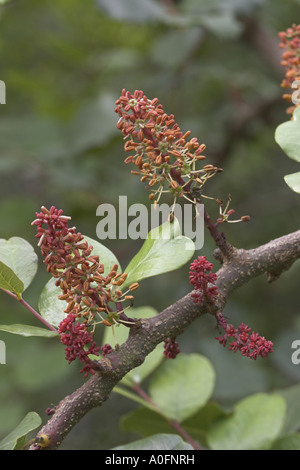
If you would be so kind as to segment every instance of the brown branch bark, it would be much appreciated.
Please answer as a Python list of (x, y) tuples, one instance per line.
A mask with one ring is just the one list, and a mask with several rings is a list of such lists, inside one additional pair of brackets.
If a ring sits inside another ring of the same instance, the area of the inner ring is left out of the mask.
[[(88, 380), (77, 390), (69, 396), (65, 397), (58, 405), (54, 414), (38, 433), (37, 438), (45, 433), (50, 439), (50, 449), (56, 449), (71, 430), (85, 414), (95, 407), (101, 406), (109, 397), (115, 385), (132, 369), (140, 365), (154, 348), (168, 337), (175, 337), (183, 333), (194, 320), (207, 313), (213, 314), (223, 309), (229, 296), (233, 291), (261, 274), (266, 274), (269, 282), (277, 279), (283, 271), (288, 270), (295, 261), (300, 258), (300, 230), (281, 237), (251, 250), (234, 249), (229, 257), (224, 258), (221, 250), (217, 249), (214, 256), (223, 263), (217, 274), (217, 285), (219, 294), (213, 306), (208, 306), (203, 302), (200, 306), (194, 303), (190, 293), (164, 310), (156, 316), (146, 320), (142, 320), (140, 324), (130, 329), (128, 340), (118, 350), (111, 353), (100, 361), (97, 373)], [(35, 449), (36, 445), (31, 445), (30, 450)]]

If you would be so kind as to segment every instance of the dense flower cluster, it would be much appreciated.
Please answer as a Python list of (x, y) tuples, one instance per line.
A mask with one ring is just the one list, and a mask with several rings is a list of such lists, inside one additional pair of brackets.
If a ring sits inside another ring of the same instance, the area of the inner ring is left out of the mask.
[[(273, 343), (268, 341), (257, 333), (251, 332), (251, 328), (243, 323), (237, 328), (228, 323), (224, 316), (219, 311), (216, 316), (218, 324), (224, 331), (224, 335), (215, 338), (225, 347), (230, 341), (229, 349), (235, 352), (239, 350), (242, 355), (255, 359), (259, 356), (266, 357), (269, 353), (273, 352)], [(194, 290), (191, 295), (194, 297), (194, 301), (200, 305), (203, 299), (208, 303), (214, 300), (218, 292), (217, 286), (215, 284), (217, 277), (216, 273), (212, 273), (213, 264), (207, 261), (205, 256), (200, 256), (190, 264), (190, 283), (194, 285)]]
[(219, 314), (218, 320), (219, 324), (225, 331), (224, 335), (216, 338), (219, 342), (221, 344), (225, 347), (229, 340), (229, 350), (232, 350), (233, 352), (240, 351), (242, 355), (250, 358), (256, 360), (258, 356), (264, 357), (273, 352), (273, 342), (266, 339), (258, 334), (259, 333), (252, 332), (250, 327), (243, 323), (236, 328), (232, 325), (228, 324), (222, 314)]
[(207, 302), (213, 300), (218, 293), (217, 286), (214, 285), (217, 279), (216, 274), (211, 272), (213, 268), (213, 264), (207, 261), (206, 256), (200, 256), (190, 264), (190, 269), (189, 276), (190, 282), (194, 287), (194, 292), (191, 294), (194, 299), (194, 302), (200, 305), (204, 297)]
[[(66, 346), (66, 358), (70, 362), (77, 358), (85, 364), (82, 370), (86, 375), (93, 372), (93, 362), (88, 358), (89, 354), (98, 355), (99, 349), (93, 341), (93, 333), (96, 323), (101, 323), (110, 326), (117, 322), (122, 308), (114, 309), (110, 305), (120, 305), (128, 296), (121, 291), (121, 287), (128, 275), (117, 273), (118, 265), (113, 265), (108, 275), (104, 276), (104, 267), (101, 263), (98, 256), (92, 254), (93, 247), (88, 245), (81, 233), (77, 232), (75, 228), (69, 228), (68, 224), (70, 217), (63, 215), (63, 211), (52, 206), (49, 210), (43, 206), (32, 223), (38, 227), (36, 237), (48, 271), (56, 280), (55, 284), (61, 288), (62, 293), (58, 298), (67, 302), (65, 312), (67, 316), (58, 327), (61, 335), (61, 340)], [(87, 330), (92, 327), (92, 331)]]
[(92, 354), (98, 356), (100, 348), (97, 345), (93, 339), (93, 335), (87, 329), (85, 324), (77, 322), (77, 314), (69, 313), (67, 317), (60, 323), (58, 331), (61, 336), (61, 342), (67, 346), (65, 350), (66, 359), (70, 363), (77, 358), (85, 365), (81, 370), (86, 378), (89, 373), (94, 373), (94, 363), (90, 360), (89, 355)]
[(148, 188), (151, 192), (148, 198), (158, 201), (163, 190), (169, 192), (176, 197), (185, 197), (203, 186), (206, 180), (220, 170), (212, 165), (206, 165), (200, 170), (196, 170), (196, 162), (206, 159), (203, 153), (205, 145), (198, 142), (197, 138), (188, 139), (190, 132), (183, 133), (172, 115), (166, 114), (156, 98), (152, 100), (148, 99), (143, 91), (137, 90), (132, 94), (128, 91), (123, 90), (121, 96), (116, 102), (116, 112), (120, 116), (117, 126), (122, 132), (126, 141), (124, 149), (132, 154), (125, 159), (125, 163), (131, 163), (136, 166), (132, 173), (140, 176), (140, 181), (148, 183)]
[[(285, 49), (282, 55), (282, 59), (281, 63), (286, 69), (286, 73), (281, 85), (284, 88), (292, 88), (293, 83), (296, 81), (300, 81), (300, 24), (294, 25), (286, 30), (285, 32), (280, 32), (279, 36), (281, 40), (279, 47)], [(296, 106), (299, 106), (299, 104), (295, 104), (286, 110), (288, 114), (292, 114)], [(290, 102), (292, 101), (292, 93), (290, 94), (284, 94), (282, 97)]]
[(164, 342), (164, 354), (166, 358), (171, 359), (175, 359), (176, 357), (180, 352), (179, 346), (177, 341), (173, 338), (167, 338)]

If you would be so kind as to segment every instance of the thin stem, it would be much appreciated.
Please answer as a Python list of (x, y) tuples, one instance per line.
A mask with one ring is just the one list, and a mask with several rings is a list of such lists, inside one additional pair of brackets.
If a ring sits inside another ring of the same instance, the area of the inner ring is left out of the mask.
[[(218, 229), (216, 224), (214, 224), (205, 207), (204, 209), (204, 221), (205, 225), (210, 233), (210, 234), (215, 242), (217, 247), (223, 252), (224, 256), (229, 256), (232, 250), (232, 246), (227, 241), (224, 232), (219, 233)], [(173, 178), (180, 184), (182, 184), (183, 180), (181, 176), (176, 174), (174, 171)], [(185, 193), (191, 197), (188, 186)], [(200, 203), (200, 199), (196, 198), (196, 202)]]
[(151, 399), (146, 392), (142, 389), (138, 383), (135, 383), (134, 388), (135, 391), (146, 401), (152, 406), (158, 410), (158, 411), (175, 430), (196, 450), (201, 450), (201, 448), (198, 443), (194, 441), (191, 437), (181, 426), (179, 422), (172, 420), (169, 419)]
[(49, 329), (53, 331), (57, 331), (58, 330), (54, 327), (43, 318), (36, 310), (21, 297), (20, 300), (17, 296), (17, 295), (10, 291), (5, 289), (1, 289), (5, 292), (17, 300), (35, 316)]
[(173, 428), (184, 438), (186, 442), (187, 442), (196, 450), (202, 450), (198, 443), (194, 441), (191, 437), (181, 426), (177, 421), (173, 421), (169, 420), (168, 421)]

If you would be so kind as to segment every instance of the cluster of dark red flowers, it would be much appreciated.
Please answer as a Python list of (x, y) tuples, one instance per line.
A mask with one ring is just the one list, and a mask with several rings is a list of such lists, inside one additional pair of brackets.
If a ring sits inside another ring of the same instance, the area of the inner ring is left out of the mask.
[(232, 350), (233, 352), (240, 351), (242, 355), (250, 358), (256, 360), (258, 356), (264, 357), (273, 352), (273, 342), (266, 339), (258, 334), (259, 333), (252, 332), (250, 327), (243, 323), (238, 326), (238, 328), (234, 328), (233, 325), (227, 324), (227, 322), (223, 315), (219, 313), (218, 316), (218, 323), (225, 331), (224, 335), (216, 338), (219, 342), (221, 344), (225, 347), (229, 340), (229, 350)]
[(85, 324), (77, 322), (77, 315), (71, 313), (60, 323), (58, 331), (61, 336), (61, 342), (67, 346), (65, 350), (66, 359), (70, 363), (76, 359), (78, 359), (85, 365), (81, 370), (86, 378), (90, 372), (94, 375), (94, 363), (90, 360), (89, 355), (91, 354), (99, 356), (99, 348), (93, 339), (93, 335), (88, 331)]
[[(229, 350), (232, 350), (233, 352), (240, 351), (242, 355), (255, 360), (258, 356), (265, 357), (273, 351), (273, 343), (268, 341), (257, 333), (251, 332), (251, 328), (243, 323), (236, 328), (232, 325), (228, 323), (220, 311), (216, 315), (218, 326), (224, 330), (224, 335), (215, 338), (225, 347), (229, 341)], [(191, 295), (196, 303), (200, 304), (204, 299), (208, 304), (212, 302), (218, 294), (218, 290), (216, 285), (217, 275), (212, 272), (213, 264), (207, 261), (205, 256), (200, 256), (190, 264), (190, 283), (194, 285), (194, 290)]]
[(164, 354), (166, 358), (171, 359), (175, 359), (180, 352), (179, 346), (177, 340), (176, 342), (175, 338), (167, 338), (164, 342)]
[(173, 114), (169, 115), (165, 113), (157, 98), (150, 101), (142, 91), (137, 90), (132, 94), (128, 91), (123, 90), (121, 96), (116, 102), (116, 112), (120, 116), (117, 126), (122, 132), (126, 140), (125, 151), (132, 154), (125, 159), (125, 163), (133, 163), (135, 167), (132, 173), (140, 176), (140, 181), (149, 183), (147, 187), (151, 192), (148, 198), (158, 201), (162, 192), (170, 192), (175, 197), (185, 197), (198, 187), (201, 188), (207, 179), (220, 170), (212, 165), (205, 165), (200, 170), (196, 169), (196, 162), (206, 159), (202, 152), (206, 149), (205, 144), (199, 144), (197, 138), (186, 139), (190, 136), (190, 131), (183, 133), (174, 118)]
[(216, 274), (211, 272), (213, 268), (213, 264), (208, 261), (205, 256), (200, 256), (190, 264), (190, 270), (189, 275), (190, 283), (194, 286), (194, 290), (191, 295), (194, 299), (194, 302), (200, 305), (203, 299), (203, 298), (208, 302), (214, 299), (218, 292), (217, 286), (214, 285), (217, 279)]
[(122, 310), (121, 303), (125, 300), (132, 300), (132, 295), (123, 294), (121, 287), (128, 275), (117, 273), (118, 266), (114, 265), (107, 276), (104, 275), (104, 267), (98, 256), (92, 254), (93, 247), (88, 245), (81, 233), (77, 232), (75, 228), (69, 228), (68, 224), (70, 217), (64, 216), (62, 211), (53, 206), (49, 209), (41, 207), (41, 212), (36, 213), (36, 220), (31, 223), (37, 226), (37, 232), (36, 237), (48, 271), (56, 280), (55, 284), (61, 288), (62, 293), (58, 298), (67, 302), (65, 312), (68, 316), (58, 325), (62, 343), (66, 345), (66, 359), (70, 362), (77, 358), (85, 365), (82, 371), (86, 375), (94, 372), (94, 363), (89, 358), (89, 354), (98, 355), (99, 349), (93, 340), (93, 332), (97, 323), (102, 323), (107, 326), (111, 326), (118, 322)]
[[(282, 55), (282, 59), (281, 63), (286, 69), (286, 73), (281, 85), (284, 88), (292, 88), (295, 81), (300, 81), (300, 24), (295, 24), (284, 32), (280, 32), (279, 36), (281, 40), (279, 47), (285, 50)], [(299, 106), (299, 104), (295, 104), (286, 110), (288, 114), (292, 114), (296, 106)], [(290, 102), (292, 101), (292, 93), (288, 94), (284, 94), (283, 98)], [(298, 86), (299, 89), (299, 83)]]

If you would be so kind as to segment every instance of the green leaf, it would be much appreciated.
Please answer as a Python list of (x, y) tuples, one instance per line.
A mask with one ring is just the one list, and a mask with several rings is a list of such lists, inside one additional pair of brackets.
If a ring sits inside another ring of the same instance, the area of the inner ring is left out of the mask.
[(58, 333), (47, 329), (28, 325), (17, 324), (14, 324), (10, 325), (0, 325), (0, 331), (3, 331), (19, 335), (26, 337), (36, 336), (39, 337), (48, 337), (46, 338), (54, 337), (58, 336)]
[[(44, 287), (39, 297), (38, 306), (41, 316), (49, 322), (53, 326), (58, 327), (59, 323), (66, 317), (66, 313), (64, 311), (68, 304), (63, 300), (58, 299), (58, 297), (62, 292), (59, 286), (55, 286), (56, 278), (51, 278)], [(115, 255), (106, 247), (97, 241), (85, 235), (84, 238), (88, 243), (88, 244), (93, 246), (92, 254), (98, 255), (100, 260), (104, 267), (104, 276), (109, 273), (112, 266), (119, 263)], [(121, 272), (120, 268), (119, 272)]]
[(40, 295), (38, 302), (38, 307), (40, 315), (49, 323), (54, 327), (58, 327), (60, 323), (66, 316), (65, 310), (67, 306), (66, 302), (58, 299), (58, 295), (61, 295), (62, 292), (59, 286), (56, 286), (55, 283), (56, 279), (52, 278), (46, 283)]
[(220, 420), (211, 427), (208, 433), (207, 440), (209, 445), (212, 450), (261, 450), (268, 449), (280, 434), (284, 422), (286, 407), (285, 401), (281, 396), (259, 393), (241, 400), (235, 407), (232, 416)]
[[(156, 369), (164, 357), (163, 352), (163, 344), (161, 343), (149, 354), (141, 365), (132, 370), (123, 378), (121, 382), (131, 387), (134, 383), (141, 383), (152, 371)], [(145, 306), (146, 307), (135, 308), (131, 308), (127, 311), (127, 315), (132, 318), (141, 318), (143, 319), (155, 316), (159, 312), (151, 307)], [(121, 325), (115, 329), (116, 339), (119, 345), (123, 344), (128, 338), (129, 330), (126, 326)], [(105, 344), (107, 343), (114, 347), (114, 339), (111, 327), (107, 327), (104, 333), (102, 343)]]
[(294, 160), (300, 163), (300, 107), (297, 107), (293, 115), (293, 120), (280, 124), (277, 128), (275, 134), (275, 140), (285, 153), (289, 157)]
[(113, 450), (193, 450), (192, 446), (184, 442), (179, 436), (171, 434), (156, 434), (156, 435), (127, 444), (123, 446), (119, 446), (112, 449)]
[(284, 176), (284, 179), (287, 184), (291, 189), (297, 193), (300, 193), (300, 172), (298, 172)]
[(111, 268), (116, 263), (119, 267), (118, 272), (121, 272), (121, 267), (119, 262), (115, 254), (104, 245), (98, 241), (91, 238), (85, 235), (83, 235), (85, 240), (87, 241), (89, 245), (93, 246), (93, 249), (92, 254), (94, 255), (98, 255), (99, 257), (100, 263), (103, 264), (104, 268), (104, 275), (106, 275), (110, 272)]
[(12, 270), (12, 269), (7, 266), (2, 262), (0, 260), (0, 288), (7, 290), (14, 293), (20, 298), (24, 288), (23, 282), (20, 280)]
[(144, 407), (142, 408), (138, 408), (131, 412), (123, 416), (121, 420), (121, 425), (122, 431), (127, 432), (132, 432), (139, 433), (143, 437), (148, 437), (153, 435), (157, 433), (177, 433), (174, 429), (164, 417), (155, 410), (152, 410)]
[(22, 282), (24, 286), (23, 291), (29, 286), (36, 274), (38, 266), (38, 257), (30, 243), (19, 237), (13, 237), (7, 240), (0, 238), (0, 261), (12, 269), (15, 274)]
[(194, 243), (188, 237), (182, 236), (180, 226), (178, 221), (175, 217), (172, 223), (166, 222), (150, 231), (141, 249), (130, 262), (124, 271), (128, 275), (126, 280), (122, 287), (128, 286), (133, 283), (149, 277), (168, 272), (179, 268), (190, 260), (194, 253)]
[(161, 409), (166, 416), (176, 421), (181, 422), (191, 416), (207, 403), (213, 391), (215, 383), (215, 372), (209, 360), (203, 356), (198, 354), (180, 354), (173, 360), (168, 360), (156, 371), (151, 380), (149, 386), (149, 394), (154, 403)]
[(14, 430), (0, 442), (0, 450), (14, 450), (16, 447), (20, 438), (23, 442), (23, 439), (27, 434), (41, 425), (42, 421), (40, 417), (37, 413), (33, 412), (29, 412)]

